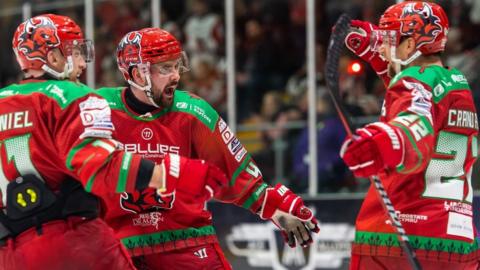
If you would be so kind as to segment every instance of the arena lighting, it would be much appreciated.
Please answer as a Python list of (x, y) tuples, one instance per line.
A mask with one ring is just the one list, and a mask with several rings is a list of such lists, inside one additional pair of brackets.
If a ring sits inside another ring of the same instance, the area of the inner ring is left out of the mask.
[(363, 66), (361, 62), (356, 60), (352, 61), (348, 64), (347, 71), (349, 75), (359, 75), (363, 73)]

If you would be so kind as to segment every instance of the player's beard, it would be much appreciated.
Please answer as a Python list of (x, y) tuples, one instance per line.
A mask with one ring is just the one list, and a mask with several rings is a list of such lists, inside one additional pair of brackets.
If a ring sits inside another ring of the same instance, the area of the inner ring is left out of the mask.
[(175, 91), (178, 82), (173, 82), (164, 87), (164, 88), (159, 98), (154, 100), (157, 104), (164, 108), (170, 107), (172, 105)]

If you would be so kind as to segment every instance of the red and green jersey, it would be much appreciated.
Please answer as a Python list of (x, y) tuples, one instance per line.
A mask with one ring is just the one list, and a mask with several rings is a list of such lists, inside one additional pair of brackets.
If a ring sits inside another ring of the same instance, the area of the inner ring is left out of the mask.
[[(422, 258), (444, 261), (464, 261), (478, 259), (478, 245), (473, 221), (472, 208), (473, 193), (471, 181), (472, 166), (477, 156), (478, 120), (473, 100), (466, 78), (456, 69), (451, 70), (438, 66), (420, 67), (416, 66), (407, 68), (393, 78), (387, 90), (382, 111), (381, 121), (400, 132), (405, 150), (403, 161), (396, 169), (387, 171), (379, 175), (403, 225), (412, 245), (417, 251), (417, 255)], [(368, 192), (357, 219), (355, 242), (353, 246), (353, 254), (387, 256), (403, 256), (397, 237), (373, 187)]]
[(87, 191), (100, 195), (111, 192), (133, 191), (137, 184), (136, 179), (141, 157), (120, 151), (116, 151), (118, 143), (110, 138), (114, 128), (110, 118), (110, 109), (107, 102), (84, 85), (65, 81), (48, 80), (48, 81), (31, 80), (8, 86), (0, 90), (0, 188), (4, 207), (5, 201), (7, 184), (21, 175), (28, 174), (34, 174), (44, 181), (53, 190), (58, 190), (59, 184), (64, 180), (70, 177), (80, 180)]
[[(225, 172), (231, 183), (215, 198), (220, 201), (237, 204), (256, 213), (261, 204), (261, 198), (267, 186), (262, 180), (262, 175), (251, 157), (224, 121), (207, 102), (184, 91), (175, 90), (173, 105), (169, 108), (159, 109), (143, 115), (136, 114), (126, 103), (126, 89), (118, 88), (102, 88), (97, 92), (108, 101), (112, 111), (112, 120), (116, 128), (114, 135), (124, 146), (126, 152), (139, 154), (158, 163), (168, 152), (191, 158), (202, 159), (217, 166)], [(152, 189), (142, 192), (126, 193), (105, 198), (106, 220), (133, 255), (147, 254), (200, 245), (217, 241), (212, 225), (210, 212), (205, 209), (203, 202), (195, 202), (186, 194), (176, 191), (172, 210), (164, 210), (171, 201), (158, 201)]]

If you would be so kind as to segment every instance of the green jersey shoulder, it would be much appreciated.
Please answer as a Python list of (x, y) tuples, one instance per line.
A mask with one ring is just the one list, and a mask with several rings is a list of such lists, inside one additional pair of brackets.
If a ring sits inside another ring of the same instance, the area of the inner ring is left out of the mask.
[(112, 109), (121, 110), (128, 114), (132, 117), (141, 121), (151, 121), (156, 119), (169, 113), (173, 113), (177, 112), (186, 113), (195, 117), (213, 131), (220, 115), (204, 100), (186, 91), (176, 90), (174, 95), (174, 99), (172, 104), (169, 108), (165, 108), (148, 117), (134, 115), (128, 111), (122, 99), (122, 91), (125, 87), (110, 87), (108, 88), (101, 88), (97, 90), (97, 93), (107, 100)]
[(84, 84), (67, 81), (50, 80), (45, 81), (33, 82), (21, 84), (13, 84), (6, 87), (0, 90), (0, 99), (17, 95), (30, 95), (36, 93), (40, 93), (45, 95), (55, 100), (62, 109), (63, 109), (79, 98), (95, 92)]
[(436, 65), (431, 66), (425, 67), (415, 66), (409, 67), (397, 74), (390, 82), (390, 87), (391, 87), (404, 78), (411, 78), (428, 85), (433, 95), (433, 102), (438, 103), (452, 91), (470, 90), (470, 88), (466, 78), (458, 69), (449, 69)]
[(180, 91), (175, 91), (174, 101), (169, 111), (176, 112), (182, 112), (190, 114), (194, 116), (203, 123), (211, 130), (213, 131), (218, 120), (219, 116), (217, 112), (212, 108), (210, 104), (204, 100), (199, 97), (192, 95), (186, 91)]

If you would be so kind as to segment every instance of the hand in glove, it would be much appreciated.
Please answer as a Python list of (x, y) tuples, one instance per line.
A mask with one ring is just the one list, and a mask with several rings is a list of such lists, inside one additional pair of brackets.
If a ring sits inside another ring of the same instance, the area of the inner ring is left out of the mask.
[(269, 219), (280, 229), (286, 243), (291, 247), (295, 247), (297, 242), (304, 247), (312, 243), (312, 239), (311, 232), (319, 233), (318, 222), (310, 209), (305, 206), (303, 200), (283, 185), (277, 184), (274, 188), (271, 187), (266, 190), (262, 207), (259, 215), (263, 219)]
[(378, 122), (357, 130), (353, 136), (346, 139), (341, 148), (340, 155), (354, 175), (358, 177), (368, 177), (374, 175), (387, 168), (394, 168), (401, 163), (404, 154), (403, 139), (401, 134), (393, 127), (382, 122)]
[(163, 172), (160, 180), (163, 184), (156, 192), (161, 196), (171, 194), (176, 190), (198, 197), (206, 198), (207, 200), (216, 195), (222, 187), (228, 185), (228, 180), (225, 174), (217, 167), (209, 164), (203, 160), (186, 158), (173, 154), (169, 154), (164, 159), (160, 165), (160, 167)]
[(387, 73), (388, 67), (388, 62), (383, 59), (378, 52), (373, 50), (371, 46), (371, 41), (372, 31), (378, 30), (377, 26), (368, 22), (357, 20), (352, 20), (351, 23), (352, 31), (346, 36), (345, 41), (346, 47), (362, 59), (370, 64), (373, 69), (377, 74), (384, 82), (385, 85), (388, 85), (390, 81), (390, 78)]

